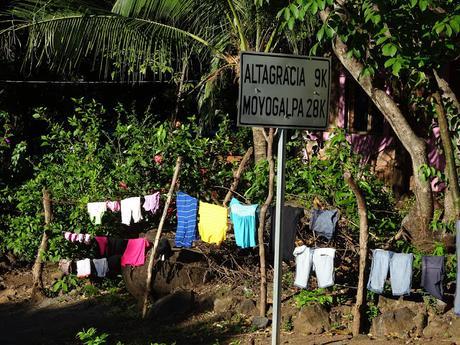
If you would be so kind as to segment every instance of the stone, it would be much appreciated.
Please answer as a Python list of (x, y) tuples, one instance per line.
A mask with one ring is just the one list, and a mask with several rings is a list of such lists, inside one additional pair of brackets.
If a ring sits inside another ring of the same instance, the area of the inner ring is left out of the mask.
[(298, 313), (296, 317), (293, 322), (294, 329), (298, 332), (305, 335), (312, 334), (320, 334), (330, 329), (330, 322), (329, 315), (325, 308), (318, 304), (314, 304), (312, 305), (304, 306)]
[(234, 306), (235, 302), (234, 298), (230, 296), (225, 296), (227, 297), (222, 297), (214, 299), (214, 312), (218, 314), (226, 312), (231, 310)]
[(460, 318), (454, 318), (451, 323), (448, 329), (448, 331), (449, 335), (454, 339), (452, 340), (458, 341), (456, 342), (460, 341)]
[(404, 337), (408, 335), (415, 327), (413, 318), (417, 315), (410, 309), (405, 307), (392, 311), (388, 311), (380, 315), (373, 319), (371, 330), (372, 334), (379, 337), (386, 336), (393, 336)]
[(252, 327), (256, 328), (257, 329), (263, 329), (267, 327), (269, 320), (268, 318), (259, 316), (255, 316), (252, 321)]
[(440, 319), (435, 319), (428, 323), (428, 324), (423, 331), (423, 336), (428, 338), (437, 337), (443, 337), (447, 334), (449, 326), (448, 324)]
[(421, 312), (423, 313), (419, 313), (413, 318), (415, 329), (415, 336), (420, 337), (423, 335), (423, 331), (426, 326), (427, 326), (428, 316), (426, 312)]
[(237, 308), (239, 313), (249, 316), (251, 315), (255, 315), (257, 311), (255, 302), (251, 299), (245, 299), (240, 303), (239, 303)]
[(179, 291), (161, 298), (155, 302), (152, 306), (150, 310), (150, 316), (155, 319), (165, 321), (175, 320), (181, 318), (187, 314), (193, 309), (194, 301), (194, 296), (193, 292), (189, 291)]

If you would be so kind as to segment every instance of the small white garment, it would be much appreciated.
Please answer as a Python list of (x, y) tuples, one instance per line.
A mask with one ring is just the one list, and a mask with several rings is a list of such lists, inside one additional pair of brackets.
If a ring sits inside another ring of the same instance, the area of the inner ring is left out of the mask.
[(312, 264), (313, 250), (303, 245), (302, 246), (296, 247), (293, 253), (296, 261), (296, 274), (295, 278), (294, 285), (300, 288), (307, 288), (311, 270)]
[(103, 258), (99, 259), (93, 259), (93, 262), (96, 269), (97, 275), (99, 277), (105, 277), (108, 271), (108, 263), (107, 258)]
[(334, 285), (334, 266), (335, 248), (319, 248), (314, 250), (313, 255), (313, 264), (316, 275), (319, 288), (325, 288)]
[(90, 216), (90, 218), (93, 223), (97, 225), (101, 224), (101, 220), (103, 215), (106, 211), (107, 209), (106, 202), (95, 202), (91, 203), (87, 203), (87, 209)]
[(90, 259), (84, 259), (76, 262), (77, 270), (77, 277), (82, 278), (88, 277), (91, 273), (91, 263)]
[(144, 218), (142, 218), (141, 209), (141, 198), (139, 197), (132, 197), (122, 200), (121, 201), (121, 213), (122, 223), (130, 226), (131, 220), (132, 217), (134, 223), (137, 223)]

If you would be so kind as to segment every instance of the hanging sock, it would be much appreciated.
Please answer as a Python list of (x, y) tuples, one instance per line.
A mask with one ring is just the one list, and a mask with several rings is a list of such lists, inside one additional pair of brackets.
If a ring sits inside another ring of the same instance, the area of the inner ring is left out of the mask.
[(392, 291), (393, 296), (401, 296), (405, 295), (410, 294), (411, 285), (412, 279), (412, 270), (413, 254), (393, 253), (390, 263), (390, 275)]
[(105, 277), (108, 271), (108, 263), (107, 258), (103, 258), (99, 259), (93, 259), (93, 263), (95, 267), (97, 274), (98, 277)]
[(234, 231), (235, 235), (236, 244), (242, 248), (255, 247), (256, 245), (255, 232), (256, 234), (256, 211), (259, 205), (244, 205), (239, 202), (236, 198), (232, 198), (230, 205), (230, 218), (233, 224)]
[(149, 195), (144, 196), (145, 201), (144, 202), (143, 207), (145, 211), (151, 211), (152, 214), (154, 214), (159, 210), (160, 202), (160, 194), (161, 193), (157, 192), (155, 194)]
[(139, 238), (133, 239), (128, 240), (127, 246), (121, 258), (121, 266), (131, 265), (132, 266), (143, 266), (145, 262), (145, 249), (149, 247), (149, 242), (144, 238)]
[(94, 202), (92, 203), (88, 203), (87, 205), (87, 209), (91, 220), (94, 224), (99, 225), (101, 224), (101, 220), (103, 215), (106, 211), (107, 209), (106, 202)]
[(373, 256), (369, 278), (367, 286), (367, 289), (375, 293), (380, 294), (383, 292), (385, 281), (388, 275), (390, 260), (393, 253), (389, 251), (387, 251), (380, 249), (376, 249), (371, 252), (373, 252)]
[(325, 237), (327, 240), (331, 240), (334, 234), (336, 227), (338, 219), (338, 210), (323, 210), (313, 209), (311, 218), (310, 223), (310, 228), (316, 235)]
[(81, 278), (85, 278), (91, 275), (91, 263), (90, 259), (84, 259), (76, 262), (77, 268), (77, 277)]
[(302, 246), (296, 247), (293, 253), (296, 261), (296, 274), (295, 278), (294, 285), (300, 288), (306, 289), (307, 288), (311, 270), (313, 262), (313, 250), (304, 245)]
[(175, 239), (175, 246), (188, 248), (192, 247), (193, 242), (196, 238), (197, 211), (198, 207), (198, 201), (196, 198), (192, 197), (185, 193), (179, 191), (176, 196), (177, 216), (177, 227)]
[(221, 206), (203, 202), (199, 201), (199, 221), (198, 228), (201, 239), (203, 242), (219, 244), (223, 242), (226, 238), (226, 234), (228, 227), (228, 212), (226, 208)]
[(443, 289), (444, 267), (444, 256), (422, 256), (422, 272), (421, 285), (426, 291), (439, 300), (443, 300)]
[(319, 248), (313, 250), (313, 266), (316, 273), (318, 284), (318, 288), (324, 288), (329, 287), (334, 285), (334, 266), (335, 248)]
[(121, 208), (120, 203), (119, 201), (106, 201), (106, 205), (108, 209), (112, 212), (119, 212)]
[(144, 218), (142, 218), (141, 209), (141, 202), (140, 197), (130, 197), (132, 198), (128, 198), (121, 201), (121, 213), (122, 223), (126, 225), (130, 225), (131, 223), (131, 219), (132, 217), (134, 223), (137, 223)]

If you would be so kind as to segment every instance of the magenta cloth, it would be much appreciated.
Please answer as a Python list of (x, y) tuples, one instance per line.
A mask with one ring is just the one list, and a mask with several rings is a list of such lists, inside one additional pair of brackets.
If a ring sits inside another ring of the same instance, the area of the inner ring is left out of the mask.
[(120, 203), (119, 201), (107, 201), (106, 204), (107, 208), (113, 212), (119, 212), (121, 208)]
[(133, 239), (128, 240), (128, 243), (124, 253), (121, 259), (121, 266), (131, 265), (132, 266), (140, 266), (144, 265), (145, 261), (145, 249), (149, 247), (149, 242), (144, 238), (139, 238)]
[(160, 194), (161, 193), (157, 192), (155, 194), (149, 195), (144, 196), (145, 201), (143, 205), (144, 210), (147, 211), (151, 211), (153, 215), (154, 214), (158, 211), (160, 204)]
[(98, 245), (101, 257), (102, 256), (106, 255), (108, 243), (108, 238), (105, 236), (95, 236), (95, 239)]

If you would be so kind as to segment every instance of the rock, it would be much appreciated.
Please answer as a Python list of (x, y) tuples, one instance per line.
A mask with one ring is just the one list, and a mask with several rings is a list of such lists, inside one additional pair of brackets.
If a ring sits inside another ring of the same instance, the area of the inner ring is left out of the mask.
[(263, 329), (267, 327), (269, 320), (268, 318), (259, 316), (255, 316), (252, 321), (252, 327), (256, 328), (257, 329)]
[(225, 296), (227, 297), (222, 297), (214, 299), (214, 312), (218, 314), (226, 312), (231, 310), (234, 308), (235, 302), (234, 298), (230, 296)]
[(460, 340), (460, 318), (454, 318), (451, 323), (448, 329), (448, 332), (451, 337), (457, 342), (459, 342)]
[(194, 300), (194, 296), (193, 292), (187, 291), (179, 291), (177, 292), (159, 299), (152, 306), (150, 312), (150, 316), (155, 319), (159, 320), (166, 321), (176, 320), (184, 316), (190, 312), (193, 308)]
[(378, 308), (382, 314), (388, 311), (394, 311), (406, 307), (416, 313), (419, 311), (426, 310), (425, 304), (406, 300), (402, 297), (396, 299), (384, 297), (380, 294), (378, 302)]
[(416, 326), (415, 334), (417, 337), (421, 337), (423, 335), (423, 331), (424, 329), (427, 325), (428, 316), (427, 313), (418, 313), (413, 320), (415, 328)]
[(449, 326), (447, 323), (440, 319), (435, 319), (428, 323), (428, 324), (423, 331), (424, 338), (425, 337), (431, 338), (434, 337), (444, 337), (447, 333)]
[(330, 329), (330, 322), (328, 313), (322, 306), (318, 304), (306, 306), (299, 311), (293, 323), (294, 329), (302, 334), (320, 334)]
[(255, 314), (257, 311), (255, 302), (251, 299), (244, 299), (238, 306), (237, 308), (239, 313), (246, 315), (255, 315)]
[(417, 315), (410, 309), (405, 307), (392, 311), (388, 311), (380, 315), (373, 319), (372, 326), (372, 334), (379, 337), (384, 336), (395, 336), (402, 337), (407, 336), (410, 331), (415, 328), (414, 322), (413, 318)]

